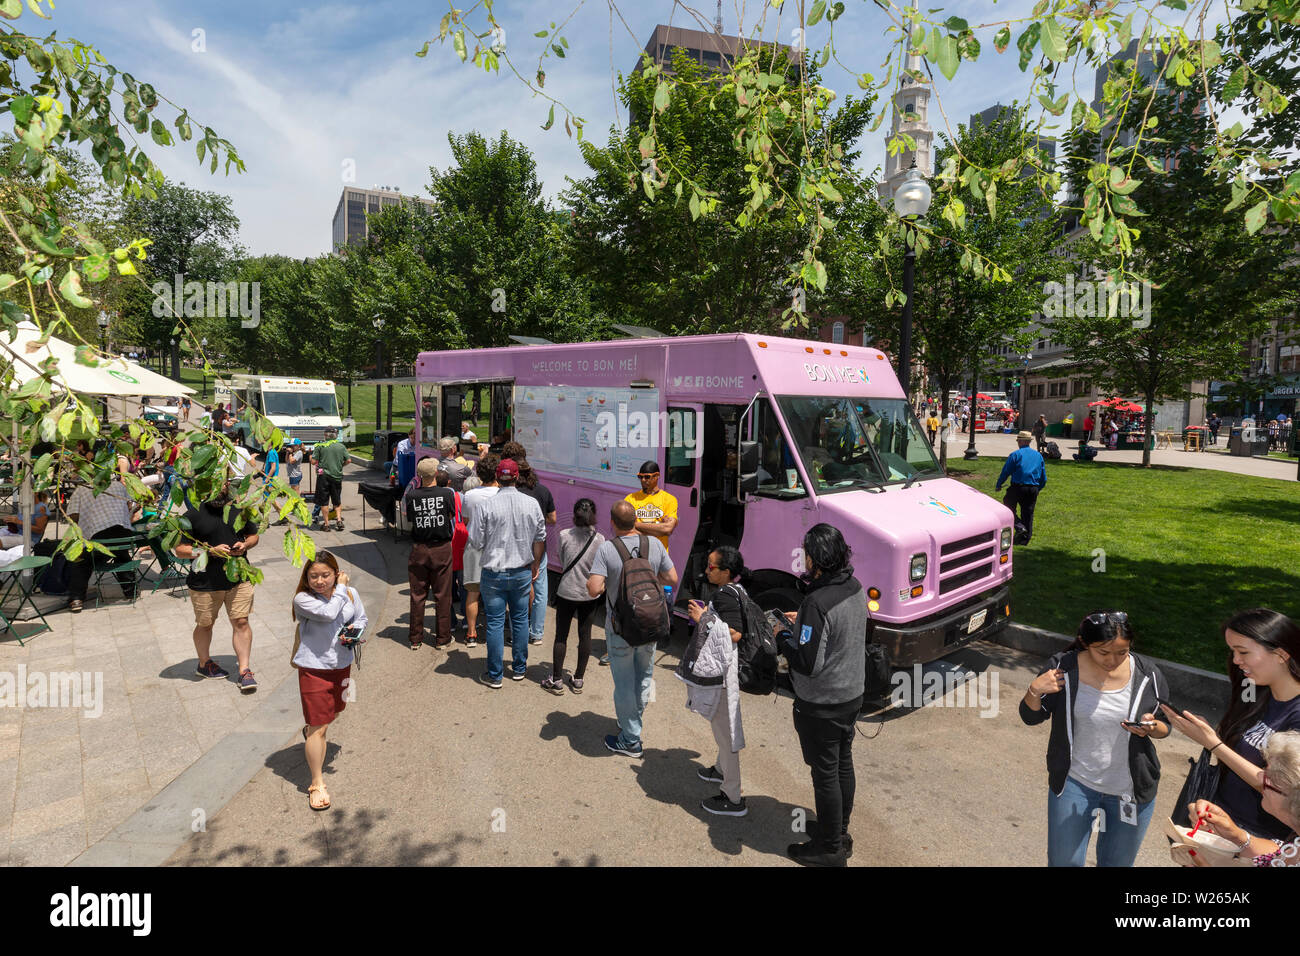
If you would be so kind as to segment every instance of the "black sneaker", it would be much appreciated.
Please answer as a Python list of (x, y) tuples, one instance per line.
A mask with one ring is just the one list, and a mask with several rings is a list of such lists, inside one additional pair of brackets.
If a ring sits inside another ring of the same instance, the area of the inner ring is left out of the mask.
[(842, 867), (847, 866), (847, 854), (843, 848), (836, 852), (828, 851), (817, 839), (808, 842), (792, 844), (787, 849), (788, 856), (793, 860), (807, 866)]
[(196, 675), (209, 679), (223, 679), (229, 677), (229, 673), (219, 666), (213, 660), (209, 659), (206, 663), (198, 665), (196, 669)]
[(485, 672), (479, 675), (478, 680), (481, 684), (493, 689), (501, 689), (503, 685), (501, 679), (492, 679)]
[[(853, 854), (853, 838), (847, 833), (842, 833), (841, 838), (841, 847), (845, 853), (846, 858), (851, 858)], [(817, 840), (820, 832), (818, 822), (814, 820), (809, 823), (808, 828), (808, 834), (810, 839)]]
[(738, 803), (733, 803), (722, 792), (702, 801), (701, 805), (703, 809), (712, 814), (740, 817), (747, 815), (747, 806), (743, 796)]
[(711, 783), (720, 783), (724, 782), (724, 775), (714, 766), (707, 769), (702, 768), (697, 771), (697, 775), (701, 780)]

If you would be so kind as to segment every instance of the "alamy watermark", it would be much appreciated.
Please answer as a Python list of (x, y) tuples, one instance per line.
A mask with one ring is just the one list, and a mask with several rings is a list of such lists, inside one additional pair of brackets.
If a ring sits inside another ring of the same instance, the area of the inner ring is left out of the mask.
[(240, 317), (241, 328), (254, 329), (260, 325), (260, 282), (214, 282), (184, 281), (184, 274), (176, 274), (172, 284), (162, 281), (155, 282), (151, 288), (155, 298), (152, 307), (152, 315), (160, 318), (168, 316), (195, 318), (205, 317), (210, 318)]
[(1103, 316), (1132, 318), (1133, 328), (1148, 328), (1151, 323), (1151, 284), (1147, 282), (1115, 282), (1109, 279), (1092, 281), (1088, 280), (1075, 281), (1074, 274), (1066, 275), (1065, 283), (1048, 282), (1043, 285), (1044, 297), (1042, 311), (1046, 318), (1079, 317), (1099, 317)]
[(621, 404), (617, 412), (605, 411), (598, 414), (595, 419), (596, 428), (595, 443), (601, 448), (681, 448), (688, 459), (699, 458), (703, 451), (694, 429), (695, 420), (693, 413), (677, 411), (630, 411)]
[(19, 664), (16, 673), (0, 670), (0, 707), (51, 708), (81, 709), (87, 718), (99, 718), (103, 711), (103, 672), (57, 672), (29, 671), (25, 664)]
[(976, 674), (968, 670), (926, 670), (919, 664), (915, 664), (911, 671), (897, 671), (891, 675), (891, 703), (901, 707), (916, 708), (925, 706), (944, 707), (966, 707), (979, 709), (981, 718), (997, 717), (999, 710), (999, 673), (995, 670), (987, 670)]

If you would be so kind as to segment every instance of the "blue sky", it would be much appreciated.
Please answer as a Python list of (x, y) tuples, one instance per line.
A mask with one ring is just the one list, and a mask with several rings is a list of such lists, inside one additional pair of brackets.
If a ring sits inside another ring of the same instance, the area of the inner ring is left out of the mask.
[[(96, 46), (110, 62), (147, 82), (234, 143), (248, 166), (244, 175), (209, 175), (198, 163), (191, 143), (174, 149), (148, 148), (168, 176), (194, 186), (230, 194), (243, 224), (242, 240), (251, 252), (311, 256), (329, 251), (332, 218), (344, 181), (345, 162), (355, 163), (357, 185), (381, 184), (424, 195), (429, 166), (448, 166), (447, 133), (476, 129), (491, 137), (503, 129), (533, 150), (548, 197), (586, 170), (574, 142), (557, 126), (544, 133), (546, 107), (510, 75), (487, 75), (436, 44), (423, 60), (414, 56), (448, 7), (433, 0), (385, 0), (311, 3), (286, 0), (59, 0), (52, 28)], [(609, 5), (588, 1), (565, 32), (571, 46), (564, 61), (548, 60), (546, 89), (587, 119), (587, 136), (601, 142), (623, 114), (614, 101), (611, 73), (630, 69), (657, 22), (694, 26), (686, 6), (665, 0), (618, 3), (621, 20)], [(991, 104), (1025, 97), (1030, 78), (1016, 69), (1014, 46), (998, 57), (986, 41), (980, 64), (964, 63), (951, 85), (940, 78), (937, 93), (952, 124)], [(841, 59), (877, 74), (889, 47), (883, 33), (889, 22), (873, 2), (849, 0), (834, 34)], [(509, 51), (525, 76), (534, 73), (541, 42), (532, 33), (568, 16), (578, 1), (498, 2), (497, 17), (506, 26)], [(751, 35), (766, 11), (762, 34), (788, 42), (795, 2), (780, 16), (762, 0), (724, 0), (724, 29), (732, 33), (740, 21)], [(977, 22), (1027, 15), (1033, 0), (959, 0), (944, 11)], [(862, 143), (867, 168), (883, 163), (885, 126)], [(842, 94), (858, 91), (854, 79), (832, 63), (824, 72), (825, 83)], [(826, 25), (809, 30), (808, 46), (817, 49), (826, 41)], [(1079, 89), (1091, 95), (1092, 74), (1078, 76)], [(203, 30), (204, 52), (193, 51), (195, 30)], [(696, 4), (711, 22), (714, 3)], [(931, 123), (940, 130), (944, 121), (936, 108)], [(34, 18), (25, 14), (19, 25), (32, 30)]]

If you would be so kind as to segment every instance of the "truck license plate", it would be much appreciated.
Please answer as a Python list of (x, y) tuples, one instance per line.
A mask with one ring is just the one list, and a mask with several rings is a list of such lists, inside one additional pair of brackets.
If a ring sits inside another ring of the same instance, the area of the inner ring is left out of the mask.
[(988, 609), (986, 608), (971, 616), (968, 626), (968, 633), (974, 633), (983, 624), (987, 617)]

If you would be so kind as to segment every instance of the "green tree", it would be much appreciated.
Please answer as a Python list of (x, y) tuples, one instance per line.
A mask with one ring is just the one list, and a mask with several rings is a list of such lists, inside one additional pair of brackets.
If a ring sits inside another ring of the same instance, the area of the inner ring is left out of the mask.
[[(755, 211), (748, 191), (754, 175), (750, 154), (737, 144), (734, 127), (736, 99), (701, 79), (708, 74), (679, 50), (673, 57), (673, 72), (681, 82), (667, 99), (662, 79), (650, 69), (621, 78), (618, 96), (631, 115), (626, 132), (611, 131), (607, 147), (582, 143), (583, 158), (593, 175), (572, 184), (561, 198), (574, 212), (569, 267), (590, 280), (596, 305), (617, 320), (669, 332), (770, 331), (780, 327), (793, 302), (806, 311), (834, 311), (849, 300), (842, 287), (839, 301), (821, 300), (816, 289), (825, 285), (827, 262), (850, 275), (860, 275), (848, 260), (834, 260), (835, 250), (822, 249), (819, 261), (803, 255), (811, 234), (837, 219), (837, 228), (850, 237), (874, 236), (871, 213), (845, 199), (864, 195), (852, 174), (858, 155), (838, 148), (835, 176), (826, 185), (821, 215), (811, 222), (794, 203), (740, 229), (735, 220)], [(806, 137), (828, 150), (830, 141), (854, 143), (870, 121), (872, 98), (848, 100), (837, 110), (822, 106), (807, 129), (794, 112), (790, 96), (773, 134), (756, 148), (777, 157), (797, 155)], [(801, 65), (768, 48), (756, 62), (767, 83), (794, 89)], [(809, 188), (794, 165), (784, 165), (777, 187), (786, 192)], [(797, 289), (788, 285), (792, 264), (808, 266), (807, 281)], [(648, 146), (652, 132), (657, 138), (657, 153)], [(816, 83), (816, 69), (809, 69), (808, 83)]]
[[(1293, 303), (1296, 274), (1292, 241), (1284, 230), (1267, 229), (1252, 237), (1220, 214), (1233, 201), (1234, 187), (1213, 166), (1212, 132), (1204, 110), (1195, 96), (1168, 94), (1153, 99), (1152, 111), (1166, 149), (1164, 174), (1116, 184), (1146, 212), (1131, 264), (1150, 284), (1150, 316), (1126, 314), (1118, 295), (1102, 309), (1083, 300), (1054, 323), (1054, 336), (1070, 346), (1075, 360), (1101, 387), (1118, 395), (1141, 395), (1147, 412), (1147, 447), (1153, 428), (1150, 410), (1157, 401), (1191, 398), (1195, 380), (1240, 378), (1244, 344), (1267, 329), (1289, 295)], [(1075, 248), (1080, 260), (1097, 265), (1104, 275), (1117, 264), (1106, 248), (1085, 236)], [(1075, 195), (1089, 188), (1088, 163), (1076, 162), (1067, 171)], [(1143, 464), (1150, 465), (1150, 447), (1144, 451)]]
[[(163, 182), (152, 197), (140, 196), (129, 201), (124, 216), (130, 229), (150, 240), (144, 271), (150, 284), (160, 293), (164, 285), (170, 290), (178, 283), (220, 281), (233, 281), (243, 251), (238, 242), (239, 222), (228, 196), (195, 189), (175, 182)], [(170, 311), (159, 307), (140, 317), (141, 330), (148, 345), (163, 348), (174, 335), (177, 323)]]
[[(983, 357), (992, 345), (1023, 345), (1042, 306), (1044, 283), (1061, 275), (1060, 222), (1032, 179), (1022, 178), (1003, 184), (971, 206), (947, 207), (925, 233), (916, 232), (917, 260), (913, 304), (916, 358), (913, 367), (923, 366), (940, 392), (943, 418), (949, 411), (949, 393), (965, 375), (977, 382)], [(1022, 109), (1014, 106), (991, 124), (960, 125), (955, 140), (941, 134), (936, 162), (946, 176), (954, 176), (959, 154), (978, 166), (998, 166), (1024, 158), (1037, 163), (1037, 147)], [(908, 243), (906, 226), (892, 230), (887, 239), (894, 270)], [(889, 325), (875, 330), (892, 336), (897, 328), (894, 311)], [(947, 443), (941, 444), (940, 461), (946, 464)]]

